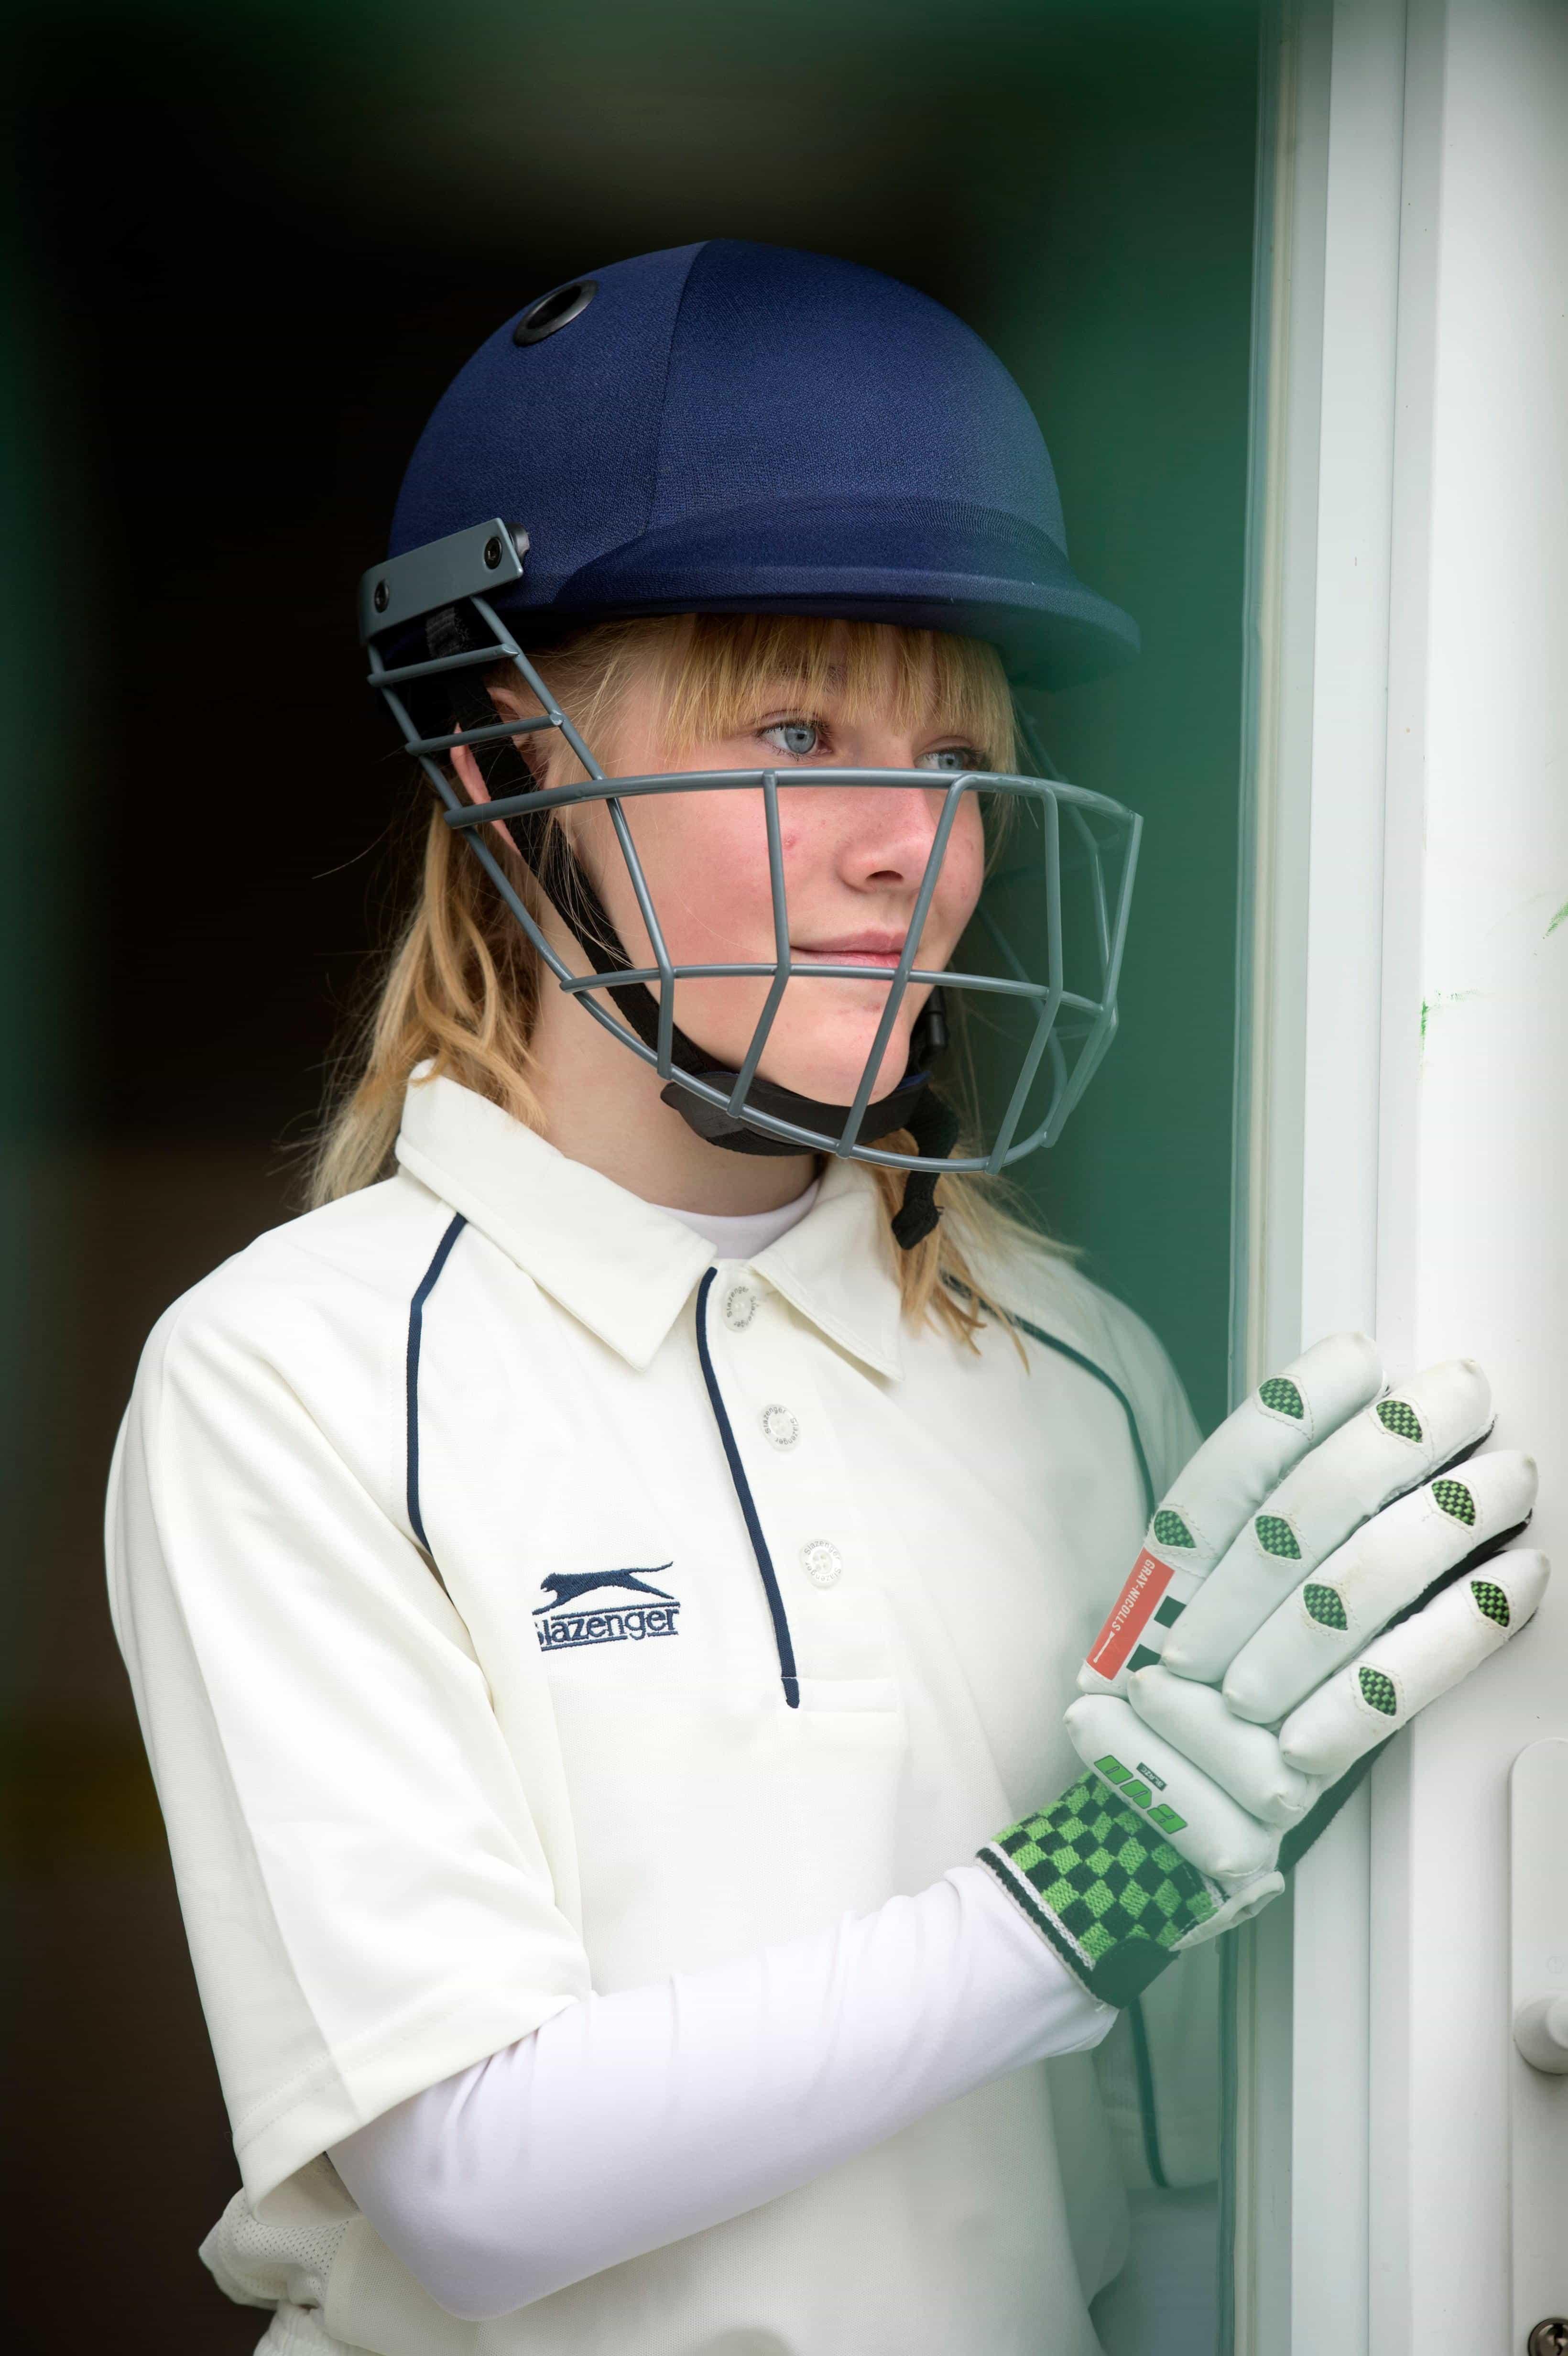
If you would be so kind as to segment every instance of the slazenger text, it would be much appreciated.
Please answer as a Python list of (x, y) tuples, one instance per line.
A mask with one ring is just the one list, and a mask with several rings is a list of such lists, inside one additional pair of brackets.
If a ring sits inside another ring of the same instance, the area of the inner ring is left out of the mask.
[(674, 1601), (599, 1612), (559, 1613), (536, 1622), (540, 1648), (550, 1650), (619, 1641), (634, 1641), (676, 1633), (679, 1602)]

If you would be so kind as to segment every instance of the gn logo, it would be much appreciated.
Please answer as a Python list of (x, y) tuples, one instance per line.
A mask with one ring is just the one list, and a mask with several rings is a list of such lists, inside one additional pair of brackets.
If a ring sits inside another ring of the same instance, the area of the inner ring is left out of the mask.
[[(549, 1600), (535, 1609), (536, 1628), (541, 1650), (551, 1651), (677, 1634), (680, 1600), (648, 1581), (673, 1568), (667, 1563), (653, 1567), (612, 1569), (595, 1572), (550, 1574), (541, 1582)], [(583, 1599), (603, 1590), (648, 1600), (590, 1610), (581, 1608)]]
[(1166, 1833), (1184, 1829), (1187, 1821), (1167, 1804), (1151, 1804), (1153, 1798), (1150, 1783), (1164, 1788), (1163, 1781), (1147, 1768), (1140, 1768), (1136, 1773), (1112, 1754), (1106, 1754), (1093, 1762), (1095, 1771), (1118, 1789), (1120, 1795), (1147, 1814), (1151, 1824)]

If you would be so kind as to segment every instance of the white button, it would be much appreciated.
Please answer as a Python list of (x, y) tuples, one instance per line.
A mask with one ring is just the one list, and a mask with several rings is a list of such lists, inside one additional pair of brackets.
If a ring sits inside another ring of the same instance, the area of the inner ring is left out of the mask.
[(820, 1538), (807, 1542), (801, 1549), (801, 1562), (812, 1582), (819, 1588), (827, 1588), (837, 1582), (843, 1569), (842, 1558), (837, 1547), (828, 1541)]
[(741, 1331), (752, 1322), (759, 1303), (759, 1295), (753, 1288), (742, 1282), (736, 1282), (729, 1288), (723, 1298), (722, 1312), (725, 1323), (731, 1330)]
[(782, 1451), (793, 1448), (800, 1437), (798, 1420), (788, 1408), (779, 1404), (771, 1404), (763, 1408), (761, 1417), (762, 1429), (770, 1444)]

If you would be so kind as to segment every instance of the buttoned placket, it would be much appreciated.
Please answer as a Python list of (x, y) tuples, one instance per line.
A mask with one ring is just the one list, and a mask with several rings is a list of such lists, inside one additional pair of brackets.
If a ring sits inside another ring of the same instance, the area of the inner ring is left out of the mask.
[(706, 1281), (698, 1304), (715, 1414), (722, 1408), (733, 1448), (731, 1469), (755, 1552), (761, 1539), (758, 1575), (773, 1606), (786, 1699), (826, 1681), (885, 1679), (892, 1670), (886, 1611), (869, 1558), (869, 1535), (811, 1364), (813, 1353), (832, 1347), (750, 1268), (721, 1262)]

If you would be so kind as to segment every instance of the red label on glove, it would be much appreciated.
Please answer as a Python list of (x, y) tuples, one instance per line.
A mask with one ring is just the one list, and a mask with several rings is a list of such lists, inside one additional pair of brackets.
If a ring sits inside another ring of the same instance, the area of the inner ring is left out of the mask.
[(1113, 1678), (1125, 1665), (1145, 1627), (1154, 1614), (1174, 1574), (1173, 1568), (1145, 1549), (1141, 1552), (1109, 1617), (1087, 1656), (1088, 1665), (1106, 1678)]

